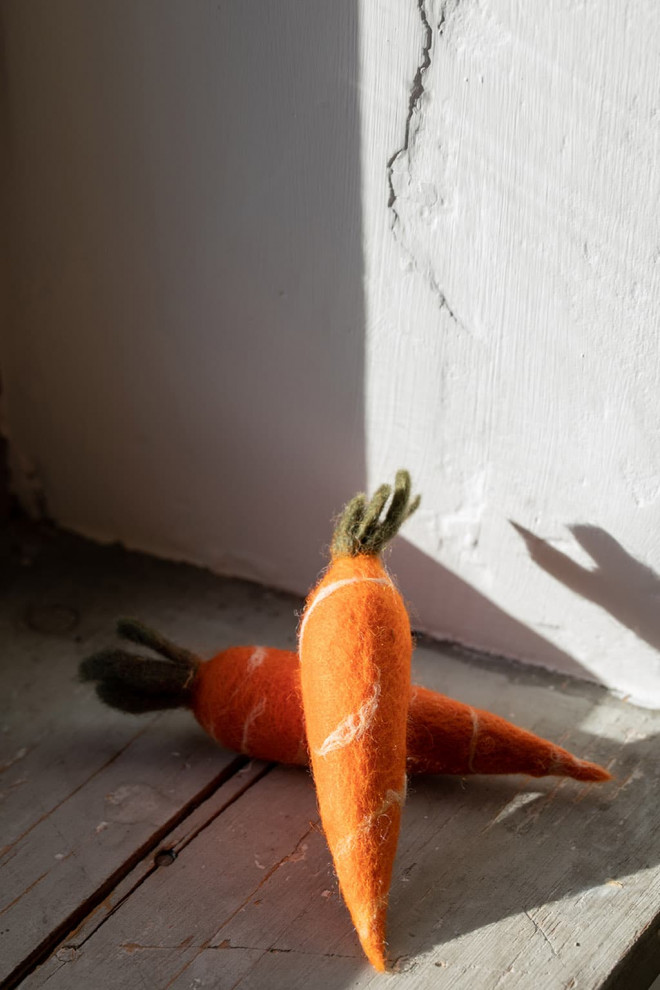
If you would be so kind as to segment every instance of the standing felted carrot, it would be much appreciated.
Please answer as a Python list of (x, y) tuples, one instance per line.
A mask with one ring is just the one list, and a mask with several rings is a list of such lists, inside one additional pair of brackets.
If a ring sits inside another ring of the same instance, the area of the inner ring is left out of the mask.
[(381, 561), (380, 553), (420, 502), (410, 500), (410, 477), (406, 471), (398, 471), (388, 512), (380, 519), (391, 492), (390, 485), (381, 486), (369, 502), (364, 495), (358, 495), (346, 506), (333, 535), (331, 562), (323, 578), (308, 597), (299, 632), (299, 648), (303, 709), (308, 746), (321, 818), (343, 896), (368, 959), (379, 972), (385, 970), (385, 923), (390, 884), (406, 790), (406, 732), (409, 702), (412, 643), (408, 614), (402, 599)]

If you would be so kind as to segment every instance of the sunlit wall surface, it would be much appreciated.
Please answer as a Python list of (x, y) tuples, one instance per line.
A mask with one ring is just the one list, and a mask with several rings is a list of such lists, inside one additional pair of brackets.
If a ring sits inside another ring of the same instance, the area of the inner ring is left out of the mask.
[(660, 23), (647, 3), (591, 5), (562, 2), (528, 6), (504, 2), (388, 3), (364, 0), (361, 6), (362, 143), (366, 335), (366, 435), (369, 484), (374, 485), (400, 464), (408, 465), (423, 496), (423, 507), (405, 531), (411, 546), (391, 559), (425, 630), (475, 646), (591, 676), (642, 702), (660, 704), (660, 347), (660, 288), (658, 47)]

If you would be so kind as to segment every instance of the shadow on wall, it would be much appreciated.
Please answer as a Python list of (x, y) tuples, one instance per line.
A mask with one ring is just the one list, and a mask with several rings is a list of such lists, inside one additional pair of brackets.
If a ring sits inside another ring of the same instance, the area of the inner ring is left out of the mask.
[(521, 525), (511, 521), (512, 525), (524, 540), (532, 560), (555, 579), (586, 599), (598, 605), (655, 649), (660, 651), (660, 576), (650, 568), (636, 560), (609, 534), (599, 527), (575, 523), (567, 528), (597, 565), (593, 568), (584, 567)]
[[(2, 357), (16, 442), (43, 468), (51, 516), (82, 533), (269, 583), (302, 589), (322, 563), (313, 534), (327, 534), (327, 504), (339, 504), (363, 479), (363, 294), (357, 4), (354, 0), (259, 3), (148, 1), (97, 6), (37, 0), (31, 5), (7, 4), (0, 18), (0, 73), (7, 73), (9, 205), (10, 326)], [(40, 402), (28, 400), (27, 380)]]
[(399, 576), (403, 594), (406, 598), (406, 575), (411, 575), (410, 581), (416, 589), (414, 601), (408, 602), (413, 628), (418, 615), (438, 615), (432, 628), (423, 630), (438, 639), (455, 641), (457, 637), (443, 626), (446, 616), (460, 616), (462, 627), (471, 630), (470, 638), (461, 638), (461, 645), (493, 654), (539, 664), (579, 678), (594, 680), (594, 675), (566, 652), (500, 608), (477, 589), (404, 539), (397, 542), (394, 570)]

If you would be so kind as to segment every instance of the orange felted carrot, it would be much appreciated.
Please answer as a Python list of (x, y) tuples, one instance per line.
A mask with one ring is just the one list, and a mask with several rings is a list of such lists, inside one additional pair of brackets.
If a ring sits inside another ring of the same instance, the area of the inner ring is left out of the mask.
[[(308, 755), (303, 720), (298, 656), (294, 652), (259, 646), (230, 647), (206, 662), (135, 620), (124, 619), (118, 622), (119, 635), (156, 651), (163, 659), (132, 654), (116, 649), (102, 651), (81, 662), (81, 678), (97, 682), (97, 692), (103, 701), (120, 710), (136, 713), (176, 707), (189, 707), (202, 727), (221, 745), (257, 759), (306, 766)], [(413, 684), (407, 726), (407, 771), (414, 774), (523, 774), (538, 777), (548, 775), (565, 776), (584, 781), (605, 781), (611, 777), (601, 766), (577, 758), (564, 749), (497, 716)]]
[(577, 758), (565, 749), (490, 712), (472, 707), (414, 684), (412, 690), (407, 735), (408, 758), (407, 762), (408, 772), (418, 774), (453, 774), (464, 776), (471, 774), (523, 774), (535, 777), (550, 775), (567, 777), (586, 782), (603, 782), (611, 779), (610, 773), (598, 764)]
[(380, 519), (392, 489), (384, 484), (370, 501), (358, 494), (347, 506), (334, 532), (329, 569), (308, 597), (298, 634), (303, 708), (308, 745), (321, 819), (343, 895), (367, 958), (378, 971), (385, 970), (385, 924), (389, 889), (406, 789), (406, 732), (410, 692), (411, 634), (408, 615), (402, 599), (381, 561), (380, 553), (420, 501), (410, 501), (410, 477), (406, 471), (398, 471), (389, 511)]

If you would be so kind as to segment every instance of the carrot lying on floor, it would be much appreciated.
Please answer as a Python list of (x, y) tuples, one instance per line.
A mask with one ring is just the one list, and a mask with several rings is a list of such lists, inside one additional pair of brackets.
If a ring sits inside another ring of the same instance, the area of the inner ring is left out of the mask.
[[(135, 713), (178, 707), (189, 707), (202, 727), (222, 746), (256, 759), (306, 766), (308, 757), (302, 712), (299, 663), (297, 653), (263, 646), (234, 646), (205, 661), (134, 620), (119, 620), (119, 635), (157, 651), (165, 660), (132, 654), (118, 649), (105, 650), (81, 662), (81, 678), (96, 682), (99, 697), (114, 708)], [(583, 781), (606, 781), (611, 775), (597, 764), (578, 759), (568, 751), (496, 715), (413, 684), (407, 726), (407, 771), (420, 774), (522, 774), (538, 777), (549, 775), (564, 776)]]
[[(305, 766), (309, 761), (300, 693), (300, 670), (297, 653), (265, 646), (233, 646), (208, 660), (201, 659), (133, 619), (121, 619), (116, 626), (120, 635), (158, 652), (164, 660), (115, 649), (103, 650), (80, 663), (81, 679), (96, 682), (98, 696), (108, 705), (130, 713), (158, 711), (165, 708), (190, 708), (200, 725), (221, 745), (260, 760)], [(609, 772), (597, 764), (578, 759), (565, 749), (494, 714), (413, 684), (406, 733), (407, 773), (456, 775), (521, 773), (533, 777), (557, 776), (586, 781), (611, 780)]]
[[(309, 753), (322, 823), (343, 895), (367, 958), (378, 971), (385, 970), (385, 926), (390, 884), (406, 790), (406, 732), (409, 706), (412, 641), (408, 614), (402, 599), (381, 561), (380, 553), (420, 501), (410, 501), (410, 477), (406, 471), (398, 471), (393, 494), (388, 484), (381, 487), (369, 502), (359, 494), (347, 506), (334, 532), (329, 569), (308, 597), (298, 634), (303, 709)], [(384, 519), (380, 518), (391, 493), (391, 502)]]

